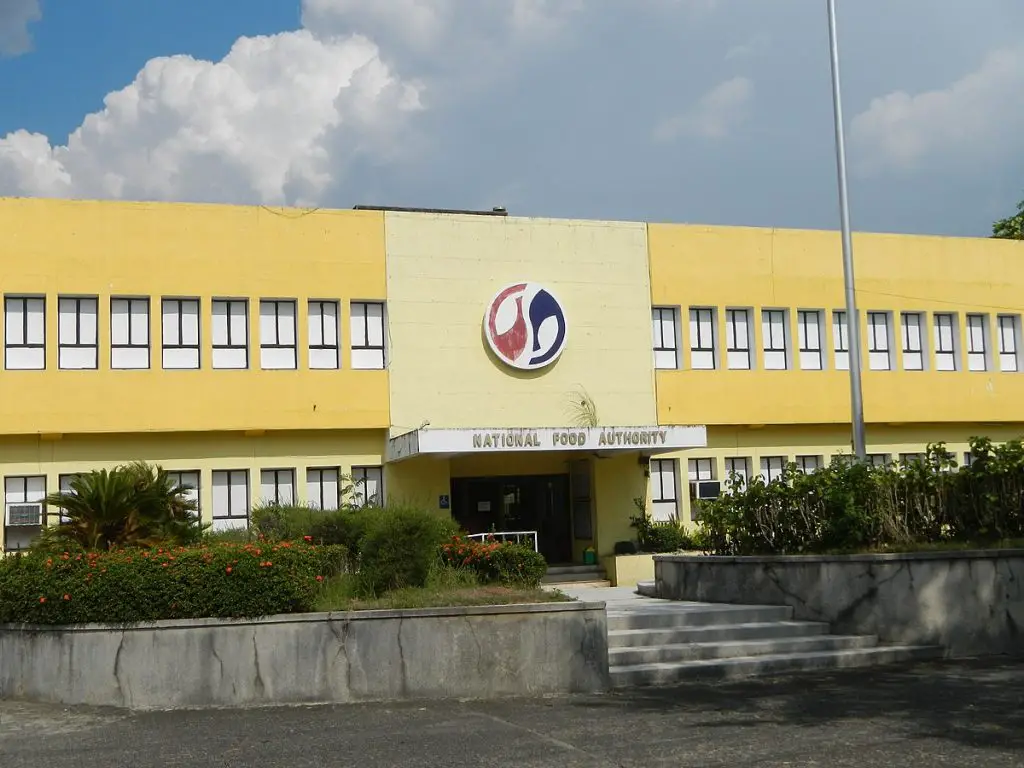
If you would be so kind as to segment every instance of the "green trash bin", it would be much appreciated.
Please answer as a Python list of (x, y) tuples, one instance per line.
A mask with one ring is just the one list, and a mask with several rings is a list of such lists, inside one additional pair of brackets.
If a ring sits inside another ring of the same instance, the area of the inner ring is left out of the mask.
[(592, 547), (588, 547), (583, 553), (583, 561), (585, 565), (596, 565), (596, 552)]

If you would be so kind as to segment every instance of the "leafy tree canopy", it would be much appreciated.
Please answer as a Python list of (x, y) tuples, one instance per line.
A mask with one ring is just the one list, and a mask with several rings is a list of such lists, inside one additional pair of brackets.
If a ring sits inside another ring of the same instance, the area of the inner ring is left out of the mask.
[(1018, 205), (1016, 214), (1007, 218), (997, 221), (993, 224), (992, 237), (1001, 239), (1024, 240), (1024, 199)]

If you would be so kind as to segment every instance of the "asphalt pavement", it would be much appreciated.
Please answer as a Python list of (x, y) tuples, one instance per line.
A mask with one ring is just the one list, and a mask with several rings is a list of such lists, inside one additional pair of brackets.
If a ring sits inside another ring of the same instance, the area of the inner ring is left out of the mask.
[(487, 767), (494, 766), (538, 767), (687, 766), (725, 767), (824, 766), (832, 767), (949, 766), (1024, 766), (1024, 661), (991, 660), (932, 664), (619, 692), (605, 695), (489, 702), (436, 702), (142, 714), (0, 702), (0, 765), (9, 768), (67, 765), (137, 768), (176, 766), (255, 768), (345, 766)]

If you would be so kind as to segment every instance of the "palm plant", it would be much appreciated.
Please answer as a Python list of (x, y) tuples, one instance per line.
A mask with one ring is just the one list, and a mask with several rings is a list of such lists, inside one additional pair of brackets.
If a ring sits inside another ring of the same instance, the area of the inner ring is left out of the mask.
[(61, 524), (45, 529), (40, 543), (44, 545), (73, 546), (89, 549), (106, 549), (130, 546), (183, 545), (197, 542), (205, 528), (198, 516), (196, 503), (188, 497), (189, 488), (173, 483), (165, 470), (140, 461), (108, 470), (94, 471), (77, 476), (71, 483), (70, 492), (52, 494), (46, 498), (46, 504), (60, 510)]

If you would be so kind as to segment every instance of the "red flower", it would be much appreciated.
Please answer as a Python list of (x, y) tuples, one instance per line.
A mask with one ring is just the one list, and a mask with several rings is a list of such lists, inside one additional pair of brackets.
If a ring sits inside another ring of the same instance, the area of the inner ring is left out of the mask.
[(303, 537), (304, 541), (308, 542), (312, 542), (314, 537), (307, 535)]
[(233, 569), (232, 568), (231, 566), (227, 566), (225, 570), (227, 574), (231, 574)]
[(39, 601), (41, 604), (47, 602), (47, 598), (45, 596), (41, 596), (39, 599)]
[(66, 601), (70, 601), (71, 597), (69, 594), (64, 594), (63, 596), (63, 600)]
[(318, 575), (316, 578), (317, 582), (323, 582), (324, 578), (322, 575)]

